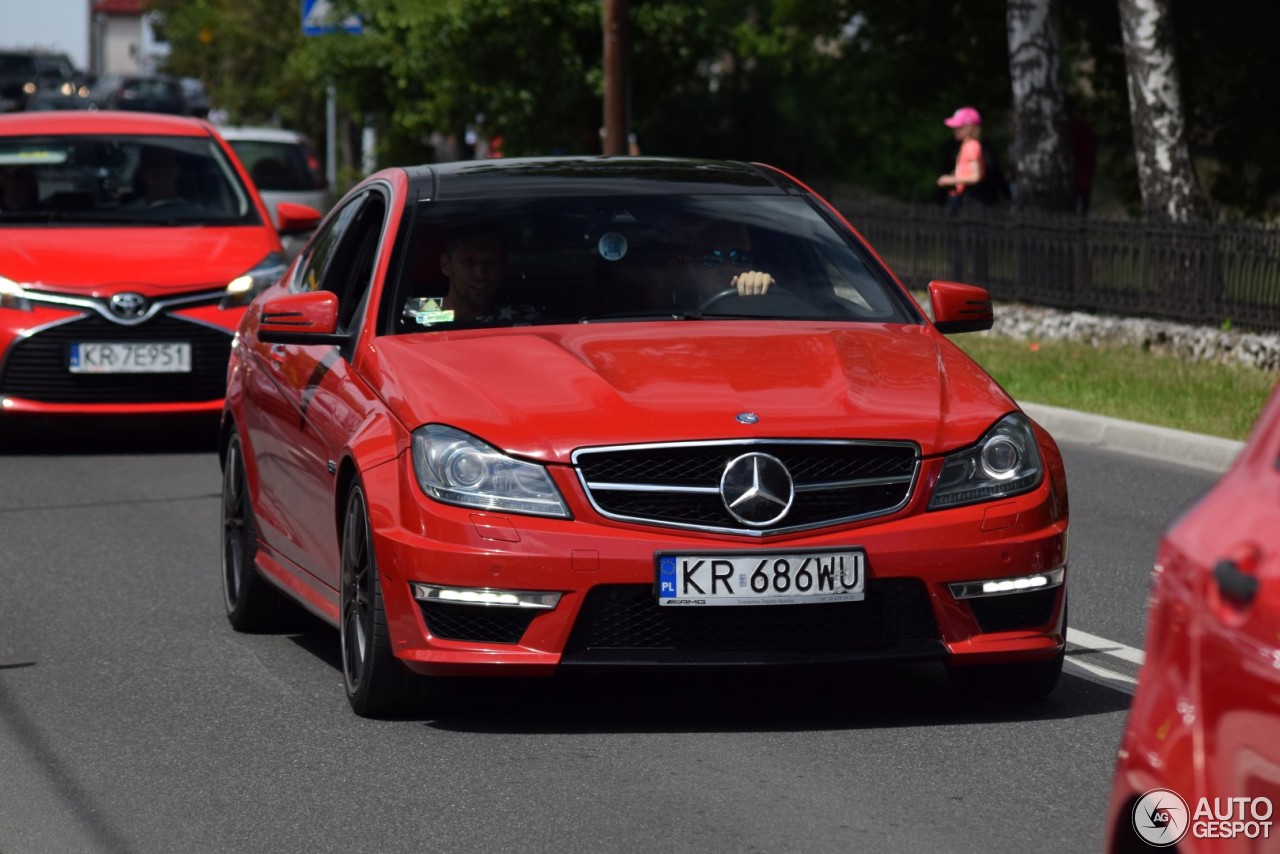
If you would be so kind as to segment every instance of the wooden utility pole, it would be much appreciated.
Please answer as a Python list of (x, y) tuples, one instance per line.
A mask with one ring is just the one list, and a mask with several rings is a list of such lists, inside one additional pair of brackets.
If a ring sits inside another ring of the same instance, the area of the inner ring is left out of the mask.
[(603, 153), (607, 155), (625, 155), (628, 151), (628, 125), (627, 94), (630, 85), (627, 79), (628, 29), (627, 22), (628, 14), (626, 0), (603, 0), (604, 130)]

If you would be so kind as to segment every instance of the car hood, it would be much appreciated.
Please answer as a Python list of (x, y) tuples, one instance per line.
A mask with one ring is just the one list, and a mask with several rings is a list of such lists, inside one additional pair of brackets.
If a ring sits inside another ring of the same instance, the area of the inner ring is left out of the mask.
[(260, 226), (237, 226), (233, 227), (11, 228), (0, 232), (0, 276), (41, 289), (99, 297), (124, 287), (151, 296), (178, 291), (221, 286), (252, 268), (272, 251), (281, 251), (269, 230)]
[[(431, 333), (377, 338), (364, 372), (410, 430), (427, 423), (445, 423), (479, 436), (510, 454), (549, 461), (567, 461), (572, 450), (586, 446), (691, 440), (806, 437), (905, 440), (917, 443), (926, 457), (974, 442), (999, 416), (1017, 408), (1007, 394), (960, 350), (928, 326), (685, 321), (526, 328), (483, 333)], [(740, 413), (754, 413), (756, 423), (742, 423)]]

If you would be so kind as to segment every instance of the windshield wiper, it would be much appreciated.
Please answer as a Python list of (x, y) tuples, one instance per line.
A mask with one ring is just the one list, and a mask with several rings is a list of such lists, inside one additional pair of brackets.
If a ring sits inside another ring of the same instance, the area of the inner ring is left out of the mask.
[(618, 322), (683, 320), (701, 320), (705, 319), (703, 312), (697, 310), (681, 311), (670, 311), (638, 310), (640, 311), (616, 312), (593, 316), (589, 315), (581, 317), (577, 322), (581, 324)]

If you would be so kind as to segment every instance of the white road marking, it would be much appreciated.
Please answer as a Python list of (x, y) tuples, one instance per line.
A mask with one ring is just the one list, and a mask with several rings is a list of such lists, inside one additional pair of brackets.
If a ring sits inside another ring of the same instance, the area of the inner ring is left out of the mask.
[(1126, 682), (1135, 685), (1137, 684), (1137, 680), (1133, 678), (1081, 660), (1068, 657), (1066, 660), (1068, 664), (1077, 666), (1089, 672), (1108, 680), (1114, 680)]
[(1144, 652), (1138, 649), (1072, 628), (1068, 627), (1067, 636), (1068, 641), (1091, 650), (1107, 654), (1140, 666), (1144, 664)]

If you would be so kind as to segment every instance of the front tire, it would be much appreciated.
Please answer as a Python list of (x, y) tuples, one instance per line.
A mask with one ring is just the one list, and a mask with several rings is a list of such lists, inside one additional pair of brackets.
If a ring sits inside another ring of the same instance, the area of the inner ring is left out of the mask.
[(357, 482), (348, 493), (342, 533), (341, 552), (340, 631), (342, 664), (347, 697), (353, 711), (363, 717), (387, 717), (425, 704), (429, 680), (411, 673), (393, 654), (373, 547), (366, 500), (362, 486)]
[(226, 449), (223, 475), (221, 504), (222, 540), (222, 578), (225, 607), (228, 621), (237, 632), (255, 632), (269, 630), (282, 624), (282, 611), (288, 606), (281, 595), (261, 576), (256, 567), (258, 536), (248, 485), (241, 441), (237, 432), (232, 432)]

